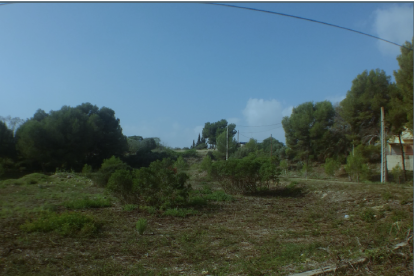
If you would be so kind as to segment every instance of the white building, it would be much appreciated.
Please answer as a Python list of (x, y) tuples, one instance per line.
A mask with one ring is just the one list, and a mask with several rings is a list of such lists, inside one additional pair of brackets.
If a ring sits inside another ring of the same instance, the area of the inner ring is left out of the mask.
[[(387, 158), (387, 170), (392, 170), (398, 163), (402, 169), (402, 155), (399, 138), (398, 136), (394, 136), (387, 141), (387, 152), (386, 150)], [(413, 134), (406, 130), (401, 134), (402, 145), (404, 153), (404, 157), (405, 169), (413, 171)]]

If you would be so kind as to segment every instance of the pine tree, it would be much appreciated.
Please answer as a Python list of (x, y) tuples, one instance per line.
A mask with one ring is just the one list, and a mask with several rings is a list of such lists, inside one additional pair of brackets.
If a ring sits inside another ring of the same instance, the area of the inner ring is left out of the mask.
[(200, 138), (200, 134), (199, 133), (197, 142), (196, 146), (198, 146), (201, 142)]

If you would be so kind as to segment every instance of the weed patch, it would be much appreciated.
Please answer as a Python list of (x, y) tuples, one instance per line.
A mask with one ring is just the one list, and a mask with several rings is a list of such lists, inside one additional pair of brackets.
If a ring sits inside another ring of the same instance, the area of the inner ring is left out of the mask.
[(49, 232), (54, 231), (64, 236), (71, 236), (84, 235), (86, 236), (96, 234), (100, 227), (100, 224), (95, 222), (94, 218), (79, 213), (73, 212), (66, 212), (61, 214), (51, 213), (46, 213), (36, 220), (32, 222), (27, 221), (22, 226), (21, 224), (20, 229), (26, 232)]
[(71, 209), (81, 209), (94, 208), (111, 207), (112, 205), (109, 199), (99, 197), (97, 198), (92, 198), (86, 197), (83, 199), (81, 199), (69, 201), (64, 202), (63, 204), (66, 208)]
[(166, 216), (181, 217), (185, 217), (189, 215), (196, 215), (200, 213), (197, 210), (181, 208), (175, 208), (173, 209), (168, 209), (165, 211), (164, 211), (163, 215)]

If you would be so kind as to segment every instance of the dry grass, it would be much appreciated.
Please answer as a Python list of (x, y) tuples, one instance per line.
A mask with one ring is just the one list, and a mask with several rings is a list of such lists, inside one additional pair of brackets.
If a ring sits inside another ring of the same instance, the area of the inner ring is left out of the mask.
[[(412, 186), (389, 184), (352, 184), (314, 180), (297, 180), (296, 188), (285, 188), (293, 179), (282, 179), (281, 186), (259, 195), (236, 195), (234, 201), (212, 202), (200, 210), (198, 215), (189, 216), (185, 218), (153, 215), (138, 208), (126, 212), (114, 198), (112, 207), (76, 210), (92, 217), (103, 225), (96, 236), (63, 236), (58, 233), (23, 232), (19, 227), (29, 218), (35, 219), (44, 206), (48, 204), (57, 207), (51, 211), (62, 212), (67, 211), (62, 202), (87, 195), (99, 197), (107, 197), (102, 189), (92, 185), (88, 179), (75, 175), (71, 178), (57, 177), (48, 179), (43, 183), (16, 185), (17, 181), (0, 182), (1, 219), (0, 224), (0, 275), (215, 275), (287, 275), (334, 264), (340, 265), (362, 256), (370, 257), (368, 263), (339, 271), (337, 275), (413, 275), (412, 244), (397, 251), (388, 250), (391, 246), (403, 241), (412, 233), (413, 218), (412, 209)], [(195, 160), (189, 172), (194, 187), (210, 186), (214, 190), (219, 188), (218, 183), (210, 181), (206, 175), (199, 172)], [(149, 225), (143, 235), (138, 234), (135, 223), (140, 219), (146, 219)]]

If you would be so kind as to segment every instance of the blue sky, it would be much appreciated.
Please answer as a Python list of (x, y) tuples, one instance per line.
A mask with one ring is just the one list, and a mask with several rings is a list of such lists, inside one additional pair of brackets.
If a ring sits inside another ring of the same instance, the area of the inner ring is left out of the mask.
[[(351, 87), (353, 79), (365, 70), (381, 68), (391, 77), (398, 68), (396, 57), (400, 52), (399, 47), (348, 31), (306, 21), (264, 13), (199, 3), (18, 3), (0, 6), (0, 116), (30, 118), (39, 107), (47, 112), (60, 109), (63, 105), (76, 106), (84, 102), (112, 108), (120, 120), (125, 135), (140, 135), (146, 137), (159, 137), (166, 146), (179, 147), (190, 146), (206, 122), (213, 122), (224, 119), (236, 124), (240, 134), (240, 142), (252, 137), (261, 141), (271, 135), (285, 143), (284, 133), (280, 123), (283, 116), (290, 116), (291, 108), (308, 101), (341, 101)], [(402, 44), (413, 37), (413, 5), (409, 3), (231, 3), (237, 5), (269, 10), (323, 21), (368, 33)], [(266, 127), (241, 127), (270, 125)]]

